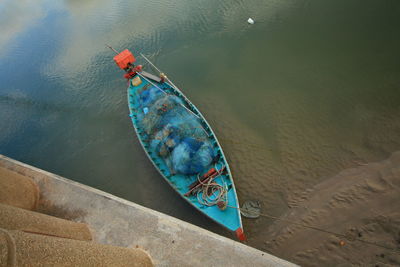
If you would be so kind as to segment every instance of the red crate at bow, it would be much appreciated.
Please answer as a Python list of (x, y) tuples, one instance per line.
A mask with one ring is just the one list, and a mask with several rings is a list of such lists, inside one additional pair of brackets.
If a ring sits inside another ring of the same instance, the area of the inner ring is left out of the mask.
[(117, 65), (122, 69), (126, 69), (129, 65), (130, 64), (128, 63), (133, 64), (136, 60), (133, 54), (127, 49), (126, 49), (114, 57), (114, 60)]

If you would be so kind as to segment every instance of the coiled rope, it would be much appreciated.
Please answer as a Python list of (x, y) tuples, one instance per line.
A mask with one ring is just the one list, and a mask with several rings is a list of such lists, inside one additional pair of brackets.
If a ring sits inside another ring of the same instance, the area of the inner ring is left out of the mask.
[(222, 210), (226, 209), (228, 201), (227, 196), (228, 189), (224, 181), (222, 179), (223, 185), (221, 185), (215, 182), (214, 179), (221, 175), (223, 171), (221, 170), (217, 170), (216, 165), (215, 168), (217, 171), (217, 175), (205, 182), (202, 182), (199, 177), (197, 177), (198, 181), (201, 185), (201, 189), (197, 191), (197, 199), (200, 204), (207, 206), (212, 206), (217, 205)]
[(202, 185), (201, 189), (197, 193), (197, 199), (200, 204), (208, 206), (212, 206), (217, 205), (223, 209), (225, 209), (227, 205), (227, 191), (226, 187), (219, 184), (210, 179), (207, 183), (203, 183), (199, 181)]
[[(263, 217), (265, 217), (289, 223), (293, 225), (295, 225), (310, 229), (339, 237), (339, 238), (343, 238), (349, 241), (357, 241), (370, 245), (390, 250), (397, 254), (400, 254), (400, 252), (398, 248), (396, 248), (390, 247), (373, 242), (369, 241), (359, 238), (327, 230), (314, 226), (307, 225), (302, 223), (297, 223), (290, 220), (283, 219), (278, 217), (263, 213), (258, 214)], [(249, 212), (249, 210), (232, 206), (227, 205), (227, 207), (236, 209), (240, 211), (241, 210), (248, 212)], [(341, 239), (341, 245), (343, 241)]]

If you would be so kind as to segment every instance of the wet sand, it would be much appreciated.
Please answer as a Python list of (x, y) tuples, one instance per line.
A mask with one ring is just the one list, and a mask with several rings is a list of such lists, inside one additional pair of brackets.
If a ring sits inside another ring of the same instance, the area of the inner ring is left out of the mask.
[[(318, 184), (304, 196), (304, 201), (281, 217), (286, 221), (277, 221), (270, 227), (267, 234), (269, 241), (264, 242), (266, 250), (276, 255), (304, 266), (360, 265), (365, 266), (400, 266), (400, 152), (396, 152), (387, 160), (348, 169)], [(295, 224), (297, 223), (314, 226), (347, 236), (340, 237), (306, 228)], [(377, 246), (356, 240), (354, 238), (377, 244)]]

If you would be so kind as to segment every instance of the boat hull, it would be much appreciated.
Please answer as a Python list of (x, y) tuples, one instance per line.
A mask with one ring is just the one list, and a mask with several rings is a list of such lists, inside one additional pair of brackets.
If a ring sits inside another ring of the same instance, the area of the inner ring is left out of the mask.
[[(213, 131), (203, 116), (199, 111), (183, 94), (180, 90), (166, 82), (160, 82), (144, 77), (139, 74), (140, 85), (136, 76), (134, 81), (130, 80), (127, 91), (128, 95), (128, 102), (131, 120), (138, 138), (147, 156), (161, 175), (172, 187), (179, 195), (187, 201), (199, 211), (226, 228), (231, 231), (235, 231), (238, 235), (242, 235), (243, 231), (238, 200), (231, 172), (221, 147)], [(145, 86), (150, 87), (155, 87), (167, 94), (176, 96), (181, 99), (186, 110), (192, 113), (201, 124), (206, 133), (215, 153), (219, 155), (217, 161), (210, 164), (209, 168), (226, 169), (223, 174), (216, 177), (214, 181), (227, 189), (226, 197), (227, 201), (227, 206), (223, 211), (216, 205), (208, 206), (201, 202), (196, 195), (185, 195), (189, 190), (189, 186), (198, 179), (198, 175), (186, 175), (172, 172), (170, 167), (151, 146), (149, 136), (143, 126), (143, 116), (147, 113), (139, 104), (140, 92)]]

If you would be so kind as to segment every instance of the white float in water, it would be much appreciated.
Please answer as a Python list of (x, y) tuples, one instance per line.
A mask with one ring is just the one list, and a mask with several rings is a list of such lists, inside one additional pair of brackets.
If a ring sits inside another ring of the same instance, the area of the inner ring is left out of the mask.
[(248, 23), (253, 25), (255, 22), (252, 18), (249, 18), (247, 21)]

